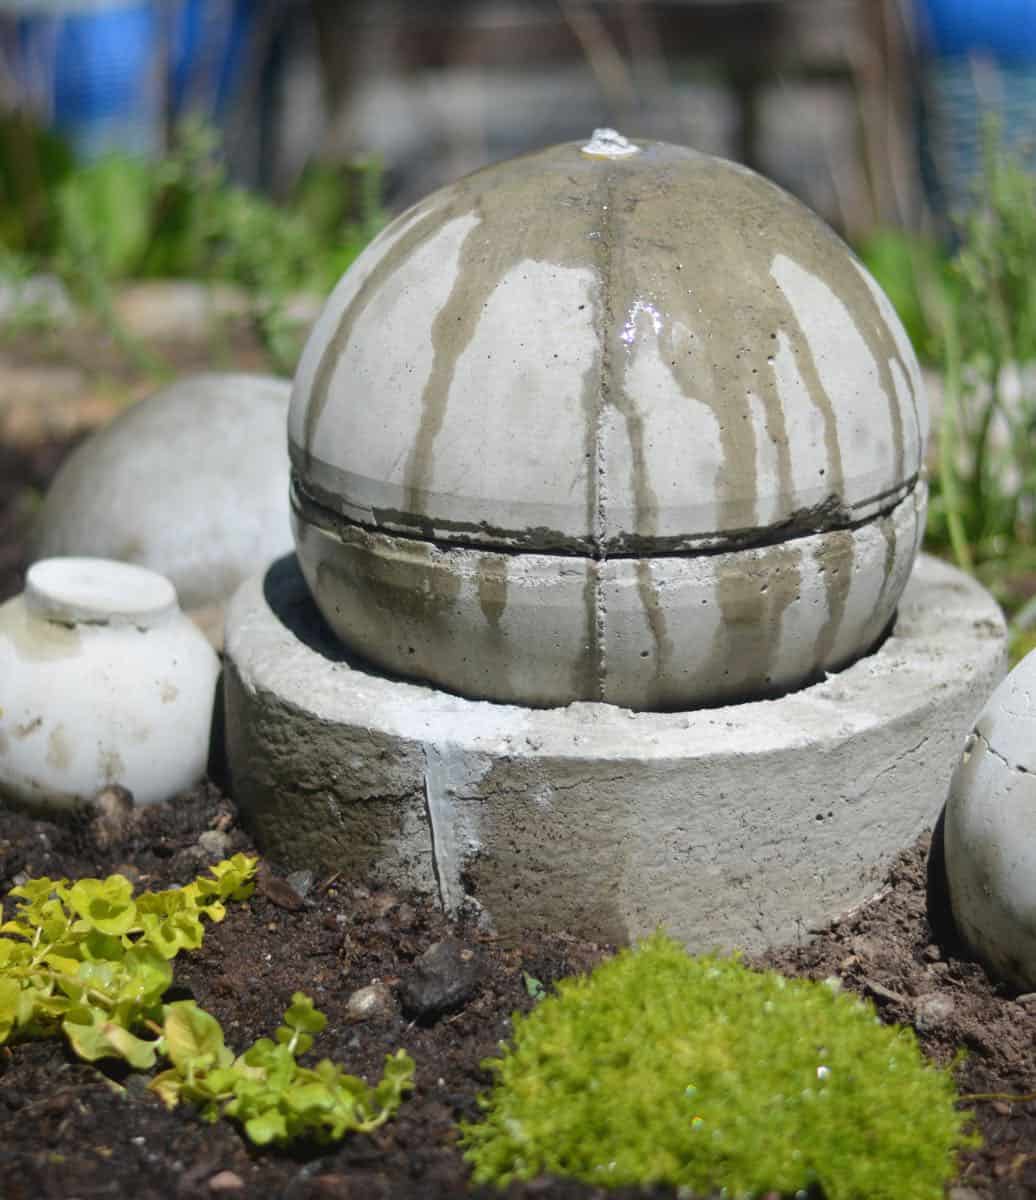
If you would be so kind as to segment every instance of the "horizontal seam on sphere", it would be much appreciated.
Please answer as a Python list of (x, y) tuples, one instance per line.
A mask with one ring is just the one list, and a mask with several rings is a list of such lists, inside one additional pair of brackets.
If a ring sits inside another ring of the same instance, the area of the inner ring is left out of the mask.
[(692, 535), (697, 538), (722, 537), (727, 540), (710, 545), (673, 547), (662, 544), (645, 545), (640, 552), (616, 552), (608, 547), (598, 548), (591, 543), (565, 542), (564, 535), (558, 535), (559, 543), (549, 548), (532, 543), (515, 544), (504, 541), (470, 541), (455, 537), (423, 535), (419, 532), (404, 532), (354, 520), (331, 508), (311, 495), (293, 474), (292, 505), (301, 518), (308, 519), (307, 514), (315, 511), (320, 527), (333, 532), (336, 526), (354, 529), (365, 534), (429, 546), (445, 551), (456, 550), (516, 557), (532, 555), (562, 559), (583, 559), (600, 563), (615, 561), (638, 561), (657, 558), (704, 558), (786, 544), (833, 532), (853, 532), (886, 518), (915, 494), (922, 477), (920, 472), (887, 496), (887, 504), (855, 520), (834, 521), (796, 529), (792, 521), (758, 530), (719, 534)]

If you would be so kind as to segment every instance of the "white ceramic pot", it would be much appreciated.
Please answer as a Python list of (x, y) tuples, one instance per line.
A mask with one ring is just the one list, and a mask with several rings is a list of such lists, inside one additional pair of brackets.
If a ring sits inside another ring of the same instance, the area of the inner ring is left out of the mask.
[(40, 811), (75, 808), (107, 784), (122, 784), (143, 804), (166, 800), (200, 780), (207, 761), (219, 659), (204, 637), (180, 610), (172, 583), (162, 575), (134, 565), (94, 558), (53, 558), (38, 562), (29, 570), (24, 593), (0, 606), (0, 796)]

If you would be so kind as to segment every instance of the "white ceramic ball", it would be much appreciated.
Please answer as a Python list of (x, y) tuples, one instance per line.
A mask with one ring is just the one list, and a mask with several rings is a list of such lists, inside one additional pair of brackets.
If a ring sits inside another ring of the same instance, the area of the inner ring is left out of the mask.
[(89, 556), (135, 563), (163, 574), (173, 582), (183, 609), (194, 611), (222, 605), (241, 582), (293, 548), (287, 497), (290, 473), (284, 435), (290, 391), (287, 381), (264, 375), (211, 373), (185, 377), (133, 405), (77, 448), (62, 465), (48, 491), (33, 536), (32, 557)]
[(200, 780), (207, 764), (219, 659), (205, 638), (179, 608), (171, 581), (143, 567), (101, 559), (58, 558), (40, 561), (29, 569), (25, 592), (0, 606), (0, 798), (43, 812), (75, 808), (107, 784), (118, 783), (129, 789), (141, 805), (166, 800)]
[(1024, 990), (1036, 990), (1036, 655), (1034, 651), (1014, 668), (989, 699), (977, 721), (952, 780), (945, 815), (945, 863), (951, 905), (959, 933), (979, 960), (997, 977)]

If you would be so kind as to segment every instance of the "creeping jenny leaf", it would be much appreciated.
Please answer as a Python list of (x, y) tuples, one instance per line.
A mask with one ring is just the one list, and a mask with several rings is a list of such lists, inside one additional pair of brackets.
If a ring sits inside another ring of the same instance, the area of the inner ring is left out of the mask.
[(231, 1052), (225, 1048), (222, 1029), (216, 1019), (198, 1007), (194, 1001), (178, 1001), (166, 1006), (163, 1030), (163, 1044), (165, 1051), (177, 1070), (189, 1076), (198, 1070), (229, 1065), (233, 1058)]
[(156, 1063), (157, 1042), (144, 1040), (132, 1034), (127, 1029), (108, 1019), (100, 1009), (92, 1008), (85, 1010), (76, 1010), (63, 1021), (63, 1029), (76, 1053), (89, 1062), (108, 1057), (122, 1058), (137, 1070), (150, 1070)]
[(19, 983), (15, 979), (0, 977), (0, 1043), (5, 1042), (16, 1022), (17, 1018), (19, 997), (21, 990)]

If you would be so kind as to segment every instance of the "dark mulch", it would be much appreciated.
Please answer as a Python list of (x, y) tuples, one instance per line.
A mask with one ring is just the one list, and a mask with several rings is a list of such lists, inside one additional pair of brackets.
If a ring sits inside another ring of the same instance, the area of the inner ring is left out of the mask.
[[(316, 879), (303, 904), (285, 881), (267, 875), (251, 902), (233, 906), (224, 924), (211, 927), (201, 949), (176, 960), (176, 985), (217, 1016), (235, 1047), (270, 1032), (294, 990), (308, 991), (330, 1020), (314, 1049), (373, 1079), (388, 1052), (404, 1046), (417, 1062), (417, 1088), (394, 1120), (373, 1136), (354, 1136), (335, 1149), (290, 1154), (255, 1150), (228, 1123), (204, 1124), (186, 1107), (168, 1113), (135, 1075), (110, 1077), (73, 1059), (60, 1041), (23, 1044), (0, 1053), (0, 1194), (10, 1200), (108, 1196), (213, 1197), (229, 1171), (242, 1182), (235, 1194), (293, 1200), (346, 1197), (450, 1197), (470, 1194), (465, 1166), (455, 1146), (455, 1121), (478, 1114), (474, 1098), (488, 1083), (480, 1064), (507, 1034), (509, 1014), (531, 1006), (523, 972), (546, 983), (592, 966), (609, 949), (559, 933), (506, 942), (448, 925), (427, 903), (343, 879)], [(873, 999), (884, 1018), (916, 1025), (926, 1052), (944, 1063), (962, 1046), (969, 1054), (958, 1076), (964, 1092), (1022, 1094), (1036, 1087), (1031, 1051), (1036, 1027), (1036, 1005), (998, 993), (978, 967), (937, 944), (925, 914), (926, 837), (899, 858), (882, 897), (805, 945), (754, 960), (792, 974), (841, 978), (845, 985)], [(95, 822), (61, 827), (14, 813), (0, 813), (0, 890), (26, 875), (73, 876), (123, 870), (145, 887), (185, 882), (212, 860), (197, 842), (206, 829), (224, 833), (223, 853), (252, 849), (248, 837), (236, 826), (233, 805), (208, 783), (171, 805), (140, 810), (126, 829), (110, 831)], [(964, 1157), (960, 1196), (1021, 1197), (1036, 1193), (1036, 1104), (999, 1099), (973, 1105), (986, 1147)], [(478, 990), (463, 1008), (425, 1025), (405, 1019), (397, 1001), (422, 951), (450, 934), (477, 952), (482, 963)], [(386, 1013), (361, 1023), (350, 1023), (345, 1005), (354, 990), (378, 980), (396, 997)], [(512, 1187), (511, 1197), (591, 1197), (606, 1193), (557, 1180)]]
[[(387, 1053), (404, 1046), (417, 1062), (417, 1087), (395, 1119), (372, 1136), (354, 1136), (333, 1150), (287, 1153), (255, 1150), (230, 1123), (204, 1124), (187, 1107), (167, 1112), (138, 1076), (109, 1076), (72, 1058), (59, 1040), (0, 1049), (0, 1195), (7, 1200), (248, 1196), (298, 1200), (378, 1200), (471, 1195), (465, 1166), (455, 1144), (455, 1121), (478, 1113), (475, 1098), (489, 1080), (479, 1065), (507, 1035), (509, 1014), (531, 1006), (522, 972), (546, 983), (592, 966), (608, 949), (558, 932), (509, 942), (488, 939), (471, 929), (448, 929), (442, 916), (420, 900), (379, 891), (356, 879), (317, 879), (303, 904), (284, 882), (268, 876), (251, 902), (233, 906), (224, 924), (211, 927), (201, 950), (176, 960), (176, 982), (218, 1017), (234, 1047), (272, 1030), (294, 990), (307, 991), (330, 1019), (314, 1050), (374, 1079)], [(926, 905), (927, 837), (897, 861), (880, 898), (804, 945), (758, 958), (754, 964), (817, 978), (838, 975), (848, 987), (874, 1000), (883, 1018), (915, 1025), (926, 1053), (944, 1063), (961, 1047), (968, 1056), (958, 1075), (962, 1091), (1001, 1097), (972, 1103), (985, 1146), (965, 1155), (952, 1200), (1023, 1198), (1036, 1194), (1036, 1103), (1009, 1099), (1036, 1090), (1036, 1003), (1001, 992), (956, 948), (942, 916), (933, 930)], [(252, 849), (228, 798), (208, 782), (172, 805), (140, 810), (123, 830), (87, 823), (58, 825), (0, 811), (0, 894), (25, 875), (76, 876), (122, 870), (146, 887), (185, 882), (212, 860), (197, 840), (205, 830), (225, 834), (220, 852)], [(480, 986), (461, 1009), (424, 1025), (405, 1019), (398, 1001), (420, 953), (449, 934), (458, 938), (481, 956)], [(23, 562), (26, 488), (43, 486), (63, 447), (54, 445), (0, 457), (0, 600), (18, 588)], [(386, 1013), (362, 1023), (349, 1023), (345, 1009), (351, 992), (376, 980), (386, 983), (395, 999)], [(607, 1194), (569, 1181), (543, 1180), (509, 1189), (508, 1196), (558, 1200)], [(668, 1188), (647, 1195), (674, 1196)]]

